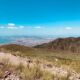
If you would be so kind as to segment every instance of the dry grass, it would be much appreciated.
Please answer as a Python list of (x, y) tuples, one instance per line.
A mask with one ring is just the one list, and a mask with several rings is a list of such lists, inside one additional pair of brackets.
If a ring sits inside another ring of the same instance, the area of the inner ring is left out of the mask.
[(11, 72), (16, 74), (20, 76), (21, 79), (22, 77), (22, 80), (69, 80), (69, 75), (66, 77), (67, 76), (63, 77), (58, 77), (57, 75), (55, 76), (56, 75), (49, 73), (51, 72), (46, 71), (42, 71), (40, 68), (40, 66), (36, 63), (37, 64), (33, 67), (22, 66), (24, 65), (21, 63), (18, 65), (17, 66), (15, 65), (10, 64), (8, 60), (3, 59), (2, 62), (3, 63), (3, 67), (1, 68), (0, 69), (0, 78), (3, 77), (4, 77), (5, 71), (11, 71)]
[[(57, 67), (63, 67), (67, 69), (68, 69), (68, 66), (72, 71), (73, 69), (77, 72), (80, 73), (80, 55), (75, 53), (76, 54), (61, 52), (57, 53), (56, 51), (54, 54), (54, 52), (42, 50), (40, 49), (33, 49), (35, 50), (31, 49), (29, 50), (23, 49), (20, 53), (19, 49), (22, 49), (18, 47), (18, 49), (16, 52), (16, 47), (14, 50), (13, 47), (10, 47), (9, 45), (8, 50), (3, 50), (3, 52), (7, 52), (12, 54), (16, 56), (26, 57), (26, 56), (33, 59), (35, 58), (36, 60), (36, 66), (32, 68), (22, 66), (24, 65), (22, 64), (17, 65), (19, 66), (15, 66), (9, 63), (9, 61), (4, 59), (3, 61), (2, 59), (3, 64), (5, 64), (3, 68), (0, 68), (0, 77), (5, 74), (3, 73), (7, 70), (12, 70), (10, 71), (17, 73), (15, 74), (19, 74), (22, 78), (24, 80), (69, 80), (70, 73), (67, 77), (61, 77), (55, 76), (55, 75), (50, 73), (46, 71), (45, 72), (41, 70), (40, 69), (38, 65), (38, 63), (42, 61), (45, 65), (47, 62), (51, 62), (51, 65), (55, 65)], [(9, 50), (10, 49), (12, 50)]]

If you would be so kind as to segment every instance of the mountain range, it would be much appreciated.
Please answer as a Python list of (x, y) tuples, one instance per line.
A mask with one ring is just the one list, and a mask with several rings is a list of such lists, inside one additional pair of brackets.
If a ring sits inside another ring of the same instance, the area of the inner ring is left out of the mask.
[[(55, 52), (54, 51), (58, 52), (63, 51), (67, 51), (75, 53), (80, 53), (80, 37), (75, 38), (73, 37), (69, 37), (67, 38), (58, 38), (52, 41), (50, 41), (46, 43), (44, 43), (45, 41), (42, 43), (39, 44), (41, 45), (32, 46), (28, 46), (28, 47), (24, 45), (17, 44), (13, 44), (1, 45), (0, 48), (8, 49), (13, 50), (15, 50), (15, 52), (18, 48), (18, 51), (24, 51), (37, 49), (41, 49), (51, 51)], [(28, 40), (27, 43), (29, 42)], [(35, 40), (34, 39), (34, 41), (35, 41)], [(25, 43), (26, 43), (26, 42), (25, 41)], [(28, 49), (27, 50), (27, 48), (28, 48)]]

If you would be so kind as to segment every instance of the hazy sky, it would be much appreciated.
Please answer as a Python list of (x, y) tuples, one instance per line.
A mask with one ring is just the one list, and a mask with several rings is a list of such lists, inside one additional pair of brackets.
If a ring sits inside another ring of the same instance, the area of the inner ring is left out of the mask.
[(80, 36), (80, 0), (0, 0), (0, 34), (1, 36), (6, 35), (36, 35), (43, 36), (41, 35), (45, 36), (49, 35), (50, 36)]

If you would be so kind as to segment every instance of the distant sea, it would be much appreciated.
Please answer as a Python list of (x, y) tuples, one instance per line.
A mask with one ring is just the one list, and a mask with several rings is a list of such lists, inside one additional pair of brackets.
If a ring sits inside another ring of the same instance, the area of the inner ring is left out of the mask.
[(0, 44), (6, 44), (11, 43), (11, 40), (7, 39), (0, 39)]
[(12, 36), (8, 37), (10, 36), (0, 36), (0, 45), (4, 44), (8, 44), (13, 42), (13, 40), (14, 42), (16, 38), (14, 37), (10, 37)]

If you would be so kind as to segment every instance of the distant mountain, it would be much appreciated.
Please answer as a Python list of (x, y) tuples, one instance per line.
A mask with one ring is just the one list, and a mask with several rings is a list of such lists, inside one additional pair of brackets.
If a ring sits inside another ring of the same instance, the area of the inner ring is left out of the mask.
[(80, 53), (80, 37), (75, 38), (73, 37), (70, 37), (66, 38), (61, 38), (55, 39), (55, 40), (48, 43), (43, 43), (45, 44), (35, 46), (35, 48), (39, 48), (46, 49), (54, 51), (70, 51), (76, 53)]
[[(80, 53), (80, 37), (75, 38), (73, 37), (69, 37), (67, 38), (59, 38), (54, 40), (47, 43), (43, 43), (43, 44), (31, 47), (28, 47), (24, 45), (18, 44), (10, 44), (2, 45), (0, 46), (0, 50), (5, 50), (16, 51), (14, 52), (18, 51), (23, 52), (34, 51), (34, 53), (36, 48), (39, 49), (37, 48), (41, 49), (45, 50), (45, 49), (49, 51), (57, 51), (58, 52), (63, 51), (67, 51), (75, 53)], [(31, 40), (27, 41), (27, 43), (25, 42), (27, 44), (29, 41)], [(35, 39), (33, 42), (34, 44)], [(44, 42), (45, 42), (45, 41), (44, 40)]]

